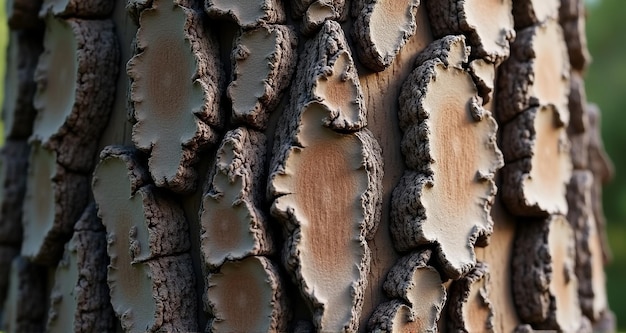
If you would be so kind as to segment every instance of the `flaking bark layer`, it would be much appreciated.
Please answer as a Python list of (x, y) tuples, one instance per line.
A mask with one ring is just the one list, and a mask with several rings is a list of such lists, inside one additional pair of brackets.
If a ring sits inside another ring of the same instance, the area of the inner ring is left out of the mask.
[(291, 78), (297, 63), (297, 36), (294, 30), (290, 27), (282, 25), (264, 25), (253, 30), (243, 31), (236, 41), (236, 45), (231, 56), (233, 66), (232, 79), (227, 89), (227, 95), (232, 103), (232, 121), (262, 130), (266, 128), (267, 122), (271, 113), (278, 104), (283, 93), (291, 82)]
[(448, 311), (450, 323), (449, 328), (455, 332), (495, 332), (495, 315), (496, 307), (492, 303), (489, 297), (491, 287), (490, 283), (489, 266), (482, 262), (478, 262), (476, 266), (466, 275), (457, 281), (453, 281), (449, 289), (449, 294)]
[(569, 206), (568, 219), (573, 228), (576, 241), (576, 273), (579, 283), (578, 292), (582, 311), (591, 321), (596, 321), (601, 318), (602, 313), (608, 310), (608, 305), (606, 297), (606, 278), (604, 272), (604, 265), (601, 236), (597, 229), (596, 222), (593, 215), (591, 191), (593, 186), (593, 174), (588, 171), (575, 171), (572, 176), (567, 197)]
[(348, 13), (348, 9), (346, 4), (346, 0), (292, 0), (291, 3), (292, 14), (295, 18), (299, 18), (303, 17), (310, 8), (317, 5), (317, 3), (323, 3), (327, 6), (331, 7), (333, 12), (336, 13), (332, 16), (328, 17), (330, 20), (334, 20), (341, 21), (345, 19)]
[(4, 304), (3, 325), (2, 329), (8, 332), (43, 332), (45, 327), (46, 304), (47, 299), (46, 288), (46, 269), (42, 266), (32, 263), (26, 258), (19, 256), (14, 258), (13, 262), (9, 266), (10, 272), (9, 290), (6, 301)]
[(266, 176), (264, 172), (266, 144), (266, 137), (261, 133), (241, 127), (227, 132), (218, 150), (214, 169), (209, 176), (208, 188), (203, 197), (200, 214), (201, 228), (201, 251), (203, 255), (205, 264), (212, 270), (216, 269), (227, 260), (241, 260), (248, 256), (267, 255), (273, 253), (273, 244), (269, 231), (268, 218), (262, 209), (265, 202), (264, 180)]
[(115, 2), (110, 0), (44, 0), (39, 15), (43, 17), (49, 14), (61, 17), (71, 17), (91, 19), (100, 19), (105, 18), (110, 15), (113, 9)]
[(472, 55), (476, 58), (481, 58), (492, 63), (499, 64), (509, 56), (510, 44), (515, 38), (514, 22), (512, 12), (513, 5), (511, 0), (494, 0), (490, 1), (480, 0), (450, 0), (434, 1), (426, 1), (433, 35), (438, 38), (448, 35), (464, 34), (468, 40), (468, 44), (472, 46)]
[(250, 29), (259, 27), (268, 24), (277, 24), (284, 23), (286, 19), (286, 15), (284, 9), (282, 0), (256, 0), (252, 1), (248, 0), (204, 0), (205, 10), (211, 18), (216, 18), (227, 17), (235, 21), (241, 27), (245, 29)]
[(207, 331), (214, 332), (286, 332), (290, 312), (278, 269), (269, 259), (259, 256), (251, 256), (239, 261), (230, 261), (223, 264), (217, 272), (209, 274), (207, 281), (207, 306), (213, 318), (207, 323)]
[(58, 162), (58, 154), (35, 140), (31, 142), (26, 189), (23, 206), (23, 214), (22, 218), (23, 232), (22, 255), (40, 264), (54, 266), (62, 256), (64, 245), (71, 237), (74, 225), (80, 216), (87, 203), (89, 186), (87, 175), (75, 173), (70, 171)]
[(575, 242), (574, 233), (569, 223), (564, 216), (554, 215), (545, 219), (527, 221), (522, 228), (518, 228), (516, 237), (512, 262), (513, 290), (513, 296), (520, 318), (536, 329), (556, 330), (566, 332), (577, 332), (583, 323), (578, 294), (578, 283), (575, 272)]
[[(313, 314), (313, 321), (316, 329), (330, 331), (357, 330), (369, 271), (370, 253), (366, 238), (372, 236), (375, 231), (381, 208), (380, 197), (382, 190), (382, 159), (380, 147), (370, 132), (364, 129), (354, 133), (339, 133), (325, 126), (328, 116), (333, 113), (324, 103), (312, 102), (305, 105), (296, 105), (294, 109), (287, 109), (283, 117), (284, 126), (280, 127), (283, 132), (277, 136), (269, 181), (269, 193), (273, 201), (271, 212), (285, 227), (287, 238), (283, 253), (283, 261), (307, 302)], [(345, 253), (338, 257), (336, 253)], [(307, 75), (303, 72), (297, 75)]]
[(51, 293), (51, 303), (47, 317), (48, 321), (46, 330), (50, 332), (108, 332), (115, 329), (115, 316), (110, 302), (109, 289), (107, 283), (107, 267), (109, 260), (106, 251), (106, 233), (101, 222), (97, 217), (95, 204), (90, 204), (85, 210), (75, 226), (75, 231), (72, 238), (66, 245), (64, 256), (57, 267), (54, 287)]
[[(476, 87), (469, 72), (461, 67), (468, 56), (463, 37), (451, 36), (433, 43), (437, 45), (448, 45), (448, 48), (439, 48), (429, 56), (425, 54), (415, 63), (419, 64), (404, 83), (400, 96), (399, 123), (404, 133), (401, 147), (408, 169), (392, 194), (391, 231), (396, 249), (400, 251), (407, 251), (426, 244), (436, 244), (438, 258), (446, 275), (456, 278), (467, 273), (476, 263), (474, 247), (477, 242), (485, 243), (493, 228), (490, 212), (496, 191), (494, 176), (503, 163), (502, 156), (496, 144), (497, 125), (490, 112), (481, 107)], [(445, 103), (441, 103), (439, 96), (450, 96)]]
[(515, 28), (520, 29), (546, 22), (548, 20), (557, 20), (559, 17), (559, 11), (562, 0), (513, 0), (513, 12), (515, 23)]
[(44, 146), (57, 152), (58, 163), (72, 172), (85, 173), (91, 172), (99, 138), (107, 123), (114, 96), (119, 64), (119, 48), (112, 21), (106, 20), (59, 19), (49, 16), (46, 20), (46, 30), (44, 38), (44, 51), (39, 60), (35, 74), (37, 89), (34, 99), (34, 105), (37, 111), (32, 138), (41, 141)]
[[(222, 81), (222, 72), (216, 42), (206, 29), (200, 12), (195, 9), (176, 3), (172, 5), (165, 0), (154, 0), (151, 7), (141, 11), (137, 36), (137, 53), (128, 63), (127, 72), (131, 80), (130, 98), (134, 108), (132, 116), (135, 122), (132, 133), (132, 138), (137, 148), (150, 153), (149, 166), (152, 177), (157, 186), (166, 187), (176, 192), (189, 192), (196, 188), (196, 172), (194, 166), (199, 158), (198, 153), (219, 138), (216, 131), (221, 125), (223, 121), (219, 111)], [(167, 126), (169, 131), (163, 131), (163, 126)]]
[(369, 319), (368, 330), (375, 332), (436, 332), (439, 319), (446, 301), (447, 290), (443, 285), (439, 272), (433, 267), (428, 264), (432, 254), (431, 249), (413, 252), (398, 260), (387, 275), (383, 288), (391, 301), (379, 305)]
[(568, 59), (567, 50), (561, 27), (556, 20), (551, 19), (540, 25), (528, 27), (517, 32), (517, 36), (511, 47), (511, 53), (509, 59), (503, 63), (499, 70), (497, 103), (498, 107), (498, 119), (503, 123), (510, 121), (518, 114), (531, 107), (542, 106), (553, 104), (559, 114), (559, 121), (567, 125), (569, 123), (568, 96), (570, 88), (570, 67)]
[(390, 66), (401, 49), (416, 32), (418, 24), (416, 20), (417, 12), (420, 5), (420, 0), (354, 0), (360, 2), (359, 6), (360, 10), (354, 23), (353, 32), (357, 53), (361, 62), (369, 68), (375, 71), (381, 71)]
[(559, 123), (559, 116), (553, 106), (547, 107), (532, 108), (520, 114), (503, 128), (502, 141), (503, 152), (507, 163), (503, 170), (503, 200), (508, 210), (519, 216), (546, 216), (552, 214), (567, 214), (566, 189), (572, 170), (572, 165), (570, 153), (570, 146), (565, 127)]
[(149, 176), (143, 165), (145, 162), (138, 152), (124, 147), (108, 146), (101, 152), (101, 161), (96, 168), (93, 179), (93, 186), (94, 197), (98, 206), (98, 214), (106, 228), (107, 234), (107, 252), (111, 260), (108, 269), (107, 277), (113, 308), (121, 323), (123, 329), (131, 331), (138, 330), (153, 332), (178, 330), (187, 331), (198, 331), (195, 277), (189, 252), (190, 246), (187, 223), (182, 209), (177, 202), (163, 191), (148, 183)]

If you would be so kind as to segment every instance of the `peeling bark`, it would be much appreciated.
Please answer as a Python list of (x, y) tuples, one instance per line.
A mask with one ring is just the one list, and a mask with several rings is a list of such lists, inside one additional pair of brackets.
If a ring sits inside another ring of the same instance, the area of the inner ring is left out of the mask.
[(585, 5), (583, 0), (561, 0), (560, 13), (560, 23), (563, 28), (564, 36), (568, 49), (569, 57), (572, 68), (583, 72), (591, 62), (591, 56), (587, 47), (587, 42), (585, 30), (586, 24), (586, 12)]
[(305, 35), (310, 35), (316, 33), (323, 24), (328, 20), (340, 20), (342, 15), (341, 11), (336, 10), (332, 2), (323, 0), (317, 0), (309, 5), (309, 6), (302, 18), (302, 33)]
[(589, 137), (588, 153), (589, 163), (588, 161), (589, 169), (593, 174), (594, 182), (591, 193), (593, 205), (592, 203), (594, 217), (597, 225), (597, 229), (601, 236), (604, 260), (605, 264), (611, 260), (611, 252), (606, 233), (606, 222), (603, 210), (602, 201), (602, 186), (606, 184), (613, 178), (614, 172), (614, 167), (604, 148), (600, 132), (600, 111), (596, 105), (588, 105), (587, 108), (589, 116), (589, 129), (588, 133)]
[[(293, 119), (299, 118), (304, 106), (314, 101), (322, 103), (331, 111), (330, 115), (324, 119), (324, 124), (332, 129), (344, 131), (355, 131), (365, 127), (367, 123), (367, 114), (363, 94), (354, 62), (342, 28), (337, 22), (327, 21), (316, 35), (305, 43), (303, 51), (301, 52), (295, 77), (291, 85), (291, 97), (287, 109), (295, 113)], [(279, 123), (280, 127), (288, 126), (284, 133), (292, 133), (298, 123), (294, 122)]]
[(511, 54), (508, 60), (503, 63), (499, 70), (498, 87), (498, 119), (505, 124), (518, 114), (532, 107), (553, 104), (559, 114), (559, 121), (567, 125), (569, 123), (568, 96), (570, 88), (570, 67), (568, 59), (567, 50), (560, 25), (554, 20), (549, 20), (538, 26), (533, 26), (517, 32), (517, 37), (511, 48)]
[(164, 330), (198, 331), (195, 280), (190, 256), (187, 252), (190, 247), (187, 224), (181, 207), (164, 192), (147, 183), (148, 173), (142, 168), (143, 160), (131, 149), (108, 146), (101, 154), (101, 161), (96, 168), (93, 179), (93, 190), (98, 209), (98, 215), (107, 229), (107, 249), (110, 259), (107, 278), (113, 307), (125, 330), (139, 330), (153, 332)]
[(297, 36), (294, 30), (288, 26), (276, 25), (264, 25), (253, 30), (243, 31), (235, 43), (236, 45), (231, 57), (233, 65), (233, 78), (227, 89), (227, 94), (232, 103), (232, 121), (236, 123), (243, 123), (254, 128), (262, 130), (266, 128), (269, 116), (279, 102), (285, 90), (291, 82), (291, 78), (297, 63)]
[(477, 59), (469, 62), (469, 70), (476, 85), (478, 91), (478, 95), (481, 97), (483, 106), (487, 105), (493, 98), (493, 94), (495, 82), (496, 74), (496, 65), (488, 62), (483, 59)]
[(331, 17), (328, 17), (329, 20), (336, 20), (341, 21), (345, 19), (347, 15), (348, 9), (347, 10), (346, 0), (292, 0), (291, 3), (292, 15), (296, 18), (302, 18), (311, 7), (318, 6), (323, 3), (326, 6), (330, 7), (335, 14)]
[(268, 220), (262, 208), (265, 201), (264, 192), (261, 187), (265, 176), (264, 172), (266, 143), (265, 136), (261, 133), (241, 128), (227, 132), (217, 153), (215, 167), (210, 176), (209, 187), (203, 198), (200, 214), (201, 228), (201, 249), (205, 263), (211, 269), (216, 269), (226, 261), (241, 260), (248, 256), (267, 255), (273, 253), (273, 244), (268, 228)]
[(448, 310), (450, 323), (450, 328), (455, 332), (495, 332), (495, 312), (496, 310), (489, 297), (491, 287), (490, 282), (489, 266), (479, 261), (476, 266), (465, 276), (459, 280), (453, 281), (450, 287), (449, 292)]
[[(156, 185), (160, 187), (166, 187), (176, 192), (189, 192), (194, 190), (197, 184), (194, 166), (199, 159), (198, 153), (219, 138), (215, 130), (221, 126), (222, 120), (219, 111), (219, 101), (221, 93), (222, 77), (216, 41), (204, 30), (200, 12), (178, 4), (168, 6), (165, 0), (154, 0), (151, 7), (141, 12), (139, 29), (137, 33), (137, 53), (128, 63), (127, 72), (131, 80), (130, 98), (135, 109), (133, 117), (136, 122), (133, 127), (132, 139), (137, 148), (150, 153), (149, 168)], [(169, 127), (168, 131), (162, 131), (164, 125)]]
[(10, 139), (26, 139), (31, 135), (36, 111), (33, 105), (33, 98), (36, 88), (33, 78), (38, 59), (43, 49), (42, 33), (38, 31), (15, 31), (11, 33), (7, 53), (6, 81), (4, 97), (3, 112), (3, 122), (5, 136)]
[[(437, 244), (437, 257), (442, 263), (444, 273), (456, 279), (469, 271), (476, 263), (474, 246), (479, 239), (484, 243), (493, 230), (493, 222), (490, 216), (490, 211), (496, 192), (494, 174), (503, 165), (502, 156), (496, 145), (497, 124), (489, 112), (480, 106), (480, 100), (470, 74), (455, 63), (467, 56), (449, 55), (432, 54), (432, 60), (425, 61), (414, 70), (404, 84), (400, 97), (399, 122), (403, 132), (402, 149), (408, 169), (394, 190), (392, 198), (391, 231), (397, 251), (407, 251), (425, 244)], [(462, 38), (449, 37), (455, 45), (448, 50), (467, 52)], [(441, 104), (440, 96), (449, 96), (445, 104)], [(441, 58), (448, 60), (449, 65), (445, 65)]]
[(46, 271), (44, 267), (31, 263), (24, 257), (19, 256), (15, 258), (10, 266), (10, 278), (7, 298), (4, 308), (3, 325), (2, 329), (8, 332), (43, 332), (45, 327), (46, 293)]
[(55, 284), (51, 293), (51, 304), (48, 314), (46, 331), (53, 332), (109, 332), (115, 330), (115, 317), (110, 303), (109, 290), (106, 280), (109, 259), (106, 252), (106, 234), (104, 228), (96, 215), (95, 205), (88, 206), (75, 226), (75, 231), (72, 238), (66, 246), (63, 258), (57, 267), (55, 277)]
[(61, 17), (74, 17), (92, 19), (99, 19), (104, 18), (110, 15), (113, 9), (115, 2), (110, 0), (43, 0), (40, 12), (40, 17), (49, 14)]
[(113, 22), (109, 20), (92, 20), (70, 19), (65, 20), (49, 17), (46, 20), (46, 31), (44, 37), (44, 51), (39, 60), (35, 74), (37, 89), (33, 103), (38, 112), (35, 120), (32, 138), (41, 141), (45, 147), (55, 150), (60, 164), (72, 172), (85, 173), (90, 172), (93, 166), (98, 140), (107, 123), (114, 95), (119, 63), (119, 53), (117, 40), (114, 30)]
[(468, 44), (472, 46), (473, 57), (481, 58), (491, 63), (498, 64), (508, 58), (510, 49), (509, 44), (515, 37), (514, 25), (512, 11), (513, 5), (511, 0), (445, 0), (441, 1), (426, 1), (433, 35), (438, 38), (449, 35), (463, 34), (467, 36)]
[(239, 261), (229, 261), (220, 267), (219, 272), (211, 273), (208, 278), (207, 300), (208, 306), (213, 317), (207, 325), (207, 331), (215, 332), (286, 332), (290, 310), (286, 303), (286, 296), (282, 288), (278, 270), (268, 259), (258, 256), (252, 256)]
[(572, 170), (569, 141), (564, 127), (559, 124), (559, 117), (554, 107), (542, 107), (529, 109), (518, 116), (503, 128), (502, 147), (507, 163), (503, 170), (503, 200), (509, 210), (514, 214), (520, 216), (546, 216), (552, 214), (567, 214), (566, 189)]
[(428, 250), (414, 252), (400, 259), (392, 268), (388, 274), (383, 287), (387, 295), (393, 299), (389, 302), (381, 304), (371, 316), (368, 325), (368, 329), (375, 332), (436, 332), (439, 319), (446, 301), (446, 290), (442, 283), (440, 275), (434, 267), (428, 265), (432, 252)]
[(582, 133), (587, 131), (589, 126), (589, 115), (587, 109), (587, 101), (584, 83), (582, 76), (578, 73), (572, 72), (570, 80), (570, 89), (568, 103), (570, 114), (570, 121), (568, 130), (573, 133)]
[(555, 20), (559, 18), (559, 10), (561, 2), (560, 0), (513, 0), (513, 13), (515, 20), (515, 29), (521, 29), (533, 25), (541, 24), (549, 20)]
[[(382, 160), (380, 148), (370, 132), (366, 130), (348, 134), (336, 132), (324, 126), (327, 118), (332, 112), (323, 104), (312, 102), (298, 109), (290, 109), (284, 116), (289, 125), (281, 129), (294, 129), (284, 133), (276, 143), (278, 153), (272, 163), (269, 185), (269, 194), (274, 200), (271, 210), (272, 215), (279, 219), (288, 232), (283, 255), (284, 262), (308, 303), (314, 315), (313, 320), (317, 330), (338, 331), (357, 329), (369, 270), (370, 254), (366, 238), (374, 233), (381, 209), (380, 197), (382, 180)], [(335, 221), (346, 221), (339, 224)]]
[(592, 321), (600, 319), (602, 313), (608, 309), (608, 303), (606, 296), (606, 280), (604, 272), (604, 264), (601, 239), (597, 230), (596, 222), (593, 214), (591, 192), (593, 184), (593, 174), (588, 171), (575, 171), (568, 188), (568, 202), (569, 206), (568, 219), (573, 228), (576, 241), (576, 273), (579, 283), (579, 296), (583, 313)]
[(32, 141), (31, 145), (26, 190), (23, 207), (23, 233), (22, 254), (35, 262), (53, 267), (62, 256), (64, 244), (71, 238), (74, 226), (87, 203), (89, 186), (87, 176), (71, 172), (57, 162), (59, 157), (56, 152), (42, 145), (37, 141)]
[(285, 11), (284, 10), (282, 0), (256, 0), (252, 1), (248, 0), (204, 0), (205, 9), (210, 18), (220, 18), (225, 16), (235, 21), (241, 27), (245, 29), (249, 29), (261, 27), (267, 24), (277, 24), (284, 23), (286, 19)]
[(521, 319), (530, 324), (536, 329), (551, 329), (566, 332), (577, 332), (582, 324), (582, 315), (578, 295), (578, 283), (575, 272), (575, 243), (574, 232), (566, 218), (560, 215), (554, 215), (546, 219), (529, 221), (522, 228), (518, 228), (516, 238), (512, 265), (513, 287), (513, 296)]
[(353, 32), (357, 53), (361, 62), (369, 68), (375, 71), (382, 71), (390, 66), (402, 48), (415, 33), (417, 28), (417, 11), (420, 5), (420, 0), (354, 0), (360, 2), (359, 8), (361, 9), (354, 23)]

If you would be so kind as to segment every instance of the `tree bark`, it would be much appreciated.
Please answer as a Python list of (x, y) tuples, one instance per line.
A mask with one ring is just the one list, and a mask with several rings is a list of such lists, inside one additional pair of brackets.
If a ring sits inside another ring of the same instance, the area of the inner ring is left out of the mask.
[(590, 58), (585, 41), (583, 0), (330, 0), (88, 0), (8, 0), (11, 33), (3, 114), (5, 139), (0, 167), (0, 322), (6, 331), (65, 331), (357, 332), (522, 332), (547, 329), (567, 332), (614, 331), (615, 321), (606, 300), (604, 267), (609, 257), (600, 202), (602, 185), (610, 180), (613, 170), (599, 138), (598, 110), (586, 102), (583, 77)]

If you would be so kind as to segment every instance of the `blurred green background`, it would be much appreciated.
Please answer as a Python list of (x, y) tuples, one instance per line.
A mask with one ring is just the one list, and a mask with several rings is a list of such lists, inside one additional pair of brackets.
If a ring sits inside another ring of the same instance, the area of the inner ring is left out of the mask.
[[(626, 154), (622, 153), (626, 146), (626, 95), (626, 0), (587, 0), (588, 6), (587, 32), (590, 50), (593, 57), (593, 62), (586, 76), (587, 99), (599, 105), (602, 111), (603, 136), (606, 148), (615, 165), (617, 173), (612, 183), (605, 188), (604, 195), (605, 212), (608, 222), (608, 233), (613, 253), (613, 261), (607, 269), (607, 278), (609, 302), (617, 317), (620, 331), (626, 331), (626, 283), (621, 279), (626, 279)], [(6, 25), (4, 0), (0, 0), (0, 59), (6, 59), (7, 29)], [(4, 95), (3, 80), (0, 80), (0, 102)], [(0, 78), (4, 78), (4, 62), (0, 62)], [(0, 122), (0, 145), (3, 136)]]
[(587, 96), (589, 100), (599, 105), (602, 111), (602, 134), (606, 149), (614, 163), (617, 172), (613, 181), (604, 189), (604, 206), (608, 224), (608, 234), (613, 254), (613, 261), (607, 268), (607, 278), (609, 302), (618, 319), (619, 331), (626, 331), (626, 282), (626, 244), (626, 154), (626, 128), (622, 127), (626, 122), (626, 0), (597, 0), (588, 2), (587, 32), (589, 47), (593, 57), (593, 62), (588, 71), (586, 79)]

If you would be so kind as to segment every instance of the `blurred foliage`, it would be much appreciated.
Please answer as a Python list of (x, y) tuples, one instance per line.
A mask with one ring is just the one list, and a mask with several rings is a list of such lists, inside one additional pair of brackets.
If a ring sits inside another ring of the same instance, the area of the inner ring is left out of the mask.
[(626, 66), (626, 9), (624, 0), (597, 0), (588, 2), (587, 34), (589, 45), (593, 60), (586, 77), (587, 96), (589, 100), (599, 105), (602, 111), (602, 133), (606, 149), (614, 163), (616, 171), (615, 179), (604, 189), (604, 206), (608, 224), (609, 239), (613, 252), (613, 261), (607, 269), (607, 281), (610, 306), (617, 316), (620, 330), (626, 330), (626, 285), (622, 280), (626, 275), (626, 155), (623, 151), (626, 147), (626, 134), (622, 127), (626, 120)]

